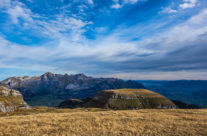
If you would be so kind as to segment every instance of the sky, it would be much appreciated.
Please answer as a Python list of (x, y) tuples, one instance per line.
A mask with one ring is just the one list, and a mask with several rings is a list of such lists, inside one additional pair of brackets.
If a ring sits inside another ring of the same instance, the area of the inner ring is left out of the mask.
[(48, 71), (56, 73), (66, 73), (71, 74), (82, 73), (93, 76), (100, 77), (115, 77), (124, 79), (143, 80), (175, 80), (186, 79), (203, 80), (207, 79), (207, 4), (206, 0), (50, 0), (0, 0), (0, 80), (13, 76), (36, 75), (40, 75)]

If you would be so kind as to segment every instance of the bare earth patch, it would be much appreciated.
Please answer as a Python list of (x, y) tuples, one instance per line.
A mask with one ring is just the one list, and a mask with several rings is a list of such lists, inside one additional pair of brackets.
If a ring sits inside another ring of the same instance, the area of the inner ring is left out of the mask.
[(0, 135), (2, 136), (6, 135), (25, 136), (38, 136), (42, 135), (59, 136), (74, 136), (78, 135), (84, 136), (88, 135), (95, 136), (99, 135), (110, 136), (114, 136), (118, 135), (122, 136), (152, 136), (156, 135), (161, 136), (187, 136), (191, 135), (196, 136), (207, 136), (207, 109), (197, 110), (184, 110), (178, 109), (170, 110), (150, 109), (136, 110), (108, 111), (86, 110), (76, 109), (78, 110), (68, 110), (70, 109), (59, 112), (55, 111), (25, 115), (20, 115), (4, 116), (0, 117)]

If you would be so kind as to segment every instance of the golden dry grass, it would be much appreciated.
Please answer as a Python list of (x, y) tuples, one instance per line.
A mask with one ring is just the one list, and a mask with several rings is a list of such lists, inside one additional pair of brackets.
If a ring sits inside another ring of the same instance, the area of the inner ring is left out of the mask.
[(147, 95), (145, 96), (152, 95), (153, 96), (159, 94), (152, 91), (145, 89), (115, 89), (113, 90), (105, 90), (105, 91), (117, 93), (124, 94), (134, 94), (145, 95), (143, 96)]
[(158, 93), (145, 89), (117, 89), (113, 90), (105, 90), (106, 92), (110, 92), (122, 94), (127, 95), (133, 95), (131, 96), (136, 95), (146, 98), (160, 98), (158, 99), (162, 98), (163, 99), (161, 100), (166, 99), (166, 102), (170, 102), (169, 100), (162, 95)]
[(207, 110), (203, 109), (199, 110), (166, 110), (150, 109), (136, 110), (128, 111), (130, 110), (114, 111), (99, 111), (91, 109), (86, 109), (64, 110), (60, 109), (43, 113), (38, 113), (26, 115), (20, 115), (4, 116), (0, 117), (0, 135), (2, 136), (6, 135), (23, 136), (48, 136), (46, 135), (55, 136), (97, 136), (101, 135), (106, 136), (114, 136), (118, 135), (123, 136), (184, 136), (207, 136)]

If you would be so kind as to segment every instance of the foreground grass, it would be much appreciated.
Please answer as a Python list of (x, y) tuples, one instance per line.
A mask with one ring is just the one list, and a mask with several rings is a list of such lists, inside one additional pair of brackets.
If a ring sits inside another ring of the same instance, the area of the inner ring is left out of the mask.
[(161, 136), (189, 136), (187, 135), (200, 136), (198, 135), (207, 136), (207, 110), (152, 110), (142, 109), (144, 110), (122, 111), (99, 111), (96, 109), (74, 109), (76, 110), (58, 109), (59, 110), (53, 109), (37, 108), (33, 114), (34, 111), (18, 112), (14, 114), (10, 114), (9, 116), (2, 115), (0, 118), (0, 135), (2, 136), (6, 135), (25, 136), (38, 136), (42, 135), (59, 136), (63, 135), (76, 136), (76, 135), (91, 136), (103, 135), (110, 136), (118, 135), (129, 136), (139, 135), (146, 136), (152, 136), (156, 135)]

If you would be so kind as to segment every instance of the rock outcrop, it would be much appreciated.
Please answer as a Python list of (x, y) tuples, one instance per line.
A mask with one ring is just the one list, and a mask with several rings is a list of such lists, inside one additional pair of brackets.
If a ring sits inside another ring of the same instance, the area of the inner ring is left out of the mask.
[(10, 112), (20, 109), (27, 109), (31, 108), (27, 105), (23, 99), (21, 93), (16, 90), (6, 88), (8, 87), (0, 86), (0, 112)]
[(198, 109), (203, 108), (194, 104), (190, 104), (183, 102), (175, 100), (172, 100), (173, 103), (180, 109)]
[(28, 77), (29, 76), (21, 77), (12, 77), (0, 82), (0, 84), (6, 85), (8, 88), (15, 89), (21, 92), (25, 100), (29, 105), (48, 106), (57, 106), (63, 101), (71, 98), (82, 99), (90, 97), (92, 97), (102, 90), (114, 89), (127, 88), (145, 88), (142, 84), (135, 81), (125, 81), (120, 79), (112, 78), (96, 78), (87, 76), (83, 74), (70, 75), (66, 74), (63, 75), (59, 74), (55, 74), (48, 72), (40, 76)]
[(119, 89), (117, 90), (108, 90), (102, 91), (99, 93), (94, 97), (87, 103), (86, 102), (85, 107), (89, 107), (104, 108), (121, 110), (124, 109), (172, 109), (177, 108), (175, 104), (171, 101), (163, 96), (157, 93), (153, 92), (149, 90), (143, 89)]
[(84, 107), (84, 104), (88, 102), (88, 101), (92, 99), (89, 98), (85, 98), (87, 99), (81, 99), (83, 100), (77, 99), (69, 99), (62, 102), (60, 104), (58, 107), (61, 108), (79, 108)]

